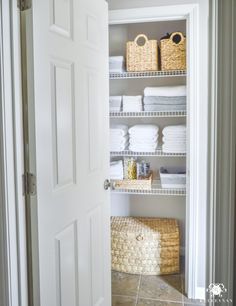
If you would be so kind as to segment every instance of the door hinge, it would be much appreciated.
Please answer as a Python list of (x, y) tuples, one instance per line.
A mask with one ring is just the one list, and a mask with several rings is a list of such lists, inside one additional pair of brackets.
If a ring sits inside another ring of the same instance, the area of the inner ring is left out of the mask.
[(17, 0), (17, 5), (20, 10), (20, 11), (24, 11), (31, 8), (32, 6), (32, 0)]
[(36, 176), (33, 174), (28, 172), (24, 174), (23, 173), (22, 179), (23, 177), (23, 194), (25, 195), (29, 195), (31, 196), (36, 195)]

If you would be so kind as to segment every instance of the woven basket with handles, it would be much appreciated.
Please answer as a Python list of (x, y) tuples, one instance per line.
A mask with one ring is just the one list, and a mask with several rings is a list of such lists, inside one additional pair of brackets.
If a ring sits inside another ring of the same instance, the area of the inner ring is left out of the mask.
[[(147, 36), (143, 34), (139, 34), (135, 39), (136, 40), (127, 42), (126, 49), (126, 59), (127, 71), (137, 72), (146, 71), (154, 71), (158, 70), (158, 47), (157, 40), (148, 40)], [(139, 45), (139, 41), (142, 37), (144, 39), (144, 43), (143, 45)]]
[(185, 70), (186, 68), (186, 39), (182, 33), (180, 32), (173, 32), (170, 36), (169, 38), (165, 38), (161, 39), (160, 43), (161, 59), (161, 70), (167, 71), (168, 70)]
[(111, 217), (112, 263), (112, 269), (120, 272), (124, 272), (133, 274), (154, 275), (170, 274), (179, 273), (179, 229), (177, 220), (173, 219), (161, 218), (128, 217)]

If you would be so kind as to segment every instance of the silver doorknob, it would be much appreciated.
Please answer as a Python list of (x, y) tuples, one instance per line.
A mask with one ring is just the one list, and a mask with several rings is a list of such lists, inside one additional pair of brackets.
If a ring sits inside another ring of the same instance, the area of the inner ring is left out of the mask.
[(111, 183), (107, 178), (104, 182), (104, 189), (107, 190), (111, 187)]

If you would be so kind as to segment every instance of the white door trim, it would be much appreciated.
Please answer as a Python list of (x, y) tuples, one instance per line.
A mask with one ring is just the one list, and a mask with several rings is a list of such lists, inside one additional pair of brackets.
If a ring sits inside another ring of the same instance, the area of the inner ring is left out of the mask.
[(0, 255), (0, 299), (4, 306), (28, 306), (27, 273), (25, 221), (25, 208), (24, 197), (22, 191), (22, 175), (24, 171), (23, 155), (22, 126), (21, 70), (20, 67), (21, 59), (20, 44), (20, 13), (17, 7), (17, 1), (4, 0), (0, 0), (0, 71), (1, 102), (0, 109), (0, 143), (0, 231), (1, 235), (0, 240), (0, 250), (3, 251)]
[(19, 306), (19, 290), (18, 273), (19, 269), (18, 260), (17, 237), (17, 224), (16, 220), (17, 216), (16, 203), (16, 182), (14, 174), (15, 173), (14, 146), (14, 115), (13, 100), (14, 102), (13, 92), (12, 55), (9, 51), (12, 45), (11, 36), (10, 1), (0, 1), (0, 16), (1, 20), (0, 29), (0, 84), (1, 88), (0, 133), (0, 192), (0, 219), (1, 234), (0, 241), (0, 248), (1, 252), (0, 257), (0, 266), (1, 270), (0, 277), (0, 284), (3, 284), (0, 290), (2, 305), (13, 306)]
[(232, 301), (235, 287), (234, 280), (234, 263), (235, 215), (235, 202), (236, 148), (236, 90), (235, 86), (236, 76), (236, 63), (235, 59), (236, 45), (236, 25), (235, 21), (236, 17), (236, 5), (234, 0), (225, 1), (223, 0), (212, 0), (210, 12), (210, 42), (211, 58), (210, 67), (211, 71), (210, 86), (210, 108), (209, 112), (211, 116), (209, 124), (209, 136), (210, 140), (209, 147), (209, 162), (208, 166), (209, 174), (209, 193), (208, 222), (207, 275), (207, 284), (214, 283), (223, 283), (228, 290), (224, 297), (226, 301), (223, 305), (233, 305)]
[[(202, 69), (203, 65), (207, 68), (207, 57), (204, 59), (199, 57), (199, 8), (198, 4), (190, 4), (188, 5), (182, 5), (129, 9), (113, 10), (109, 12), (109, 22), (111, 25), (118, 24), (172, 20), (186, 20), (187, 29), (188, 55), (188, 67), (190, 67), (187, 74), (189, 104), (188, 115), (188, 125), (190, 144), (188, 151), (188, 159), (187, 159), (189, 178), (189, 196), (187, 197), (186, 214), (186, 270), (186, 286), (189, 298), (205, 299), (205, 286), (200, 286), (199, 278), (204, 278), (204, 271), (201, 276), (198, 272), (205, 268), (205, 260), (200, 258), (205, 258), (205, 241), (201, 242), (198, 236), (200, 230), (206, 234), (207, 190), (206, 186), (207, 180), (207, 172), (204, 167), (207, 163), (207, 154), (208, 138), (206, 133), (208, 120), (207, 97), (207, 88), (202, 81), (204, 79), (207, 85), (208, 73), (207, 69)], [(208, 53), (207, 38), (207, 32), (204, 37), (201, 37), (201, 41), (207, 42), (200, 47), (204, 48), (206, 54)], [(205, 97), (200, 96), (199, 91), (205, 93)], [(200, 211), (203, 212), (200, 217)]]

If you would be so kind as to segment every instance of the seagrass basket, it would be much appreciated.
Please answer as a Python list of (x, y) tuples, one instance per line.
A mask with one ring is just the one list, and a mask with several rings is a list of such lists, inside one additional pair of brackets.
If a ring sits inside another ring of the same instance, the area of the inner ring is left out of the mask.
[(152, 171), (149, 176), (147, 178), (143, 179), (138, 179), (130, 180), (126, 179), (122, 180), (116, 180), (113, 184), (114, 189), (120, 190), (118, 189), (130, 190), (134, 189), (135, 190), (151, 190), (152, 186), (152, 181), (153, 175)]
[(153, 275), (158, 275), (179, 273), (179, 227), (176, 219), (159, 218), (128, 217), (111, 217), (111, 243), (112, 265), (112, 269), (116, 271), (134, 274)]
[[(146, 71), (154, 71), (158, 70), (158, 45), (157, 40), (148, 40), (147, 36), (143, 34), (141, 34), (136, 37), (134, 41), (131, 41), (127, 42), (126, 47), (126, 59), (127, 71), (137, 72)], [(138, 43), (141, 38), (145, 39), (144, 40), (144, 44), (142, 46)]]
[(174, 32), (170, 35), (167, 35), (167, 37), (161, 39), (160, 42), (161, 64), (161, 70), (165, 71), (170, 70), (185, 70), (186, 68), (186, 39), (182, 33), (180, 32)]

